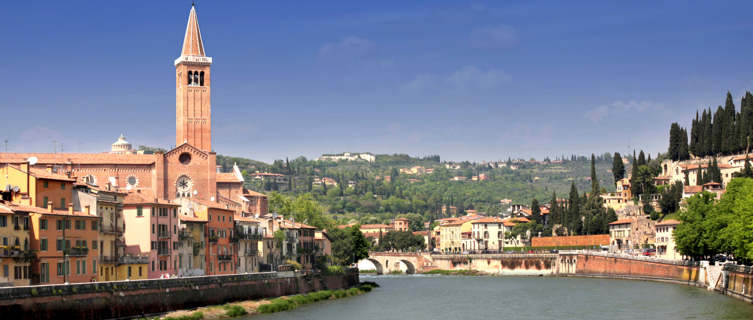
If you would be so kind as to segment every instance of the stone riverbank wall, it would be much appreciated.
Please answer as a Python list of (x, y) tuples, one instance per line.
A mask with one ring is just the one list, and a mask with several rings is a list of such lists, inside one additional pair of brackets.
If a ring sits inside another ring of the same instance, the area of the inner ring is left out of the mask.
[(557, 275), (558, 254), (468, 254), (462, 255), (458, 254), (454, 255), (449, 255), (432, 255), (433, 264), (435, 268), (449, 270), (474, 270), (484, 273), (502, 275), (539, 276), (540, 275)]
[(350, 270), (344, 275), (303, 275), (291, 273), (263, 273), (130, 281), (102, 282), (64, 285), (54, 285), (0, 288), (0, 314), (8, 316), (13, 319), (99, 319), (120, 318), (163, 313), (169, 311), (244, 300), (266, 298), (303, 293), (325, 289), (335, 289), (346, 288), (356, 285), (359, 281), (357, 270)]

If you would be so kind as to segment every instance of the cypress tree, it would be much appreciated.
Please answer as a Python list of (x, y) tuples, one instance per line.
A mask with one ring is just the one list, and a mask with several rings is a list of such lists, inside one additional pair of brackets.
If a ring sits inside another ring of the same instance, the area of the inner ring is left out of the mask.
[(712, 138), (712, 154), (717, 154), (726, 152), (725, 148), (724, 137), (726, 130), (726, 114), (724, 109), (719, 105), (713, 117)]
[(615, 152), (613, 158), (613, 164), (612, 171), (615, 183), (621, 179), (624, 178), (625, 174), (625, 169), (623, 161), (621, 156), (619, 152)]
[(713, 137), (713, 127), (711, 119), (712, 117), (711, 109), (709, 107), (708, 111), (704, 110), (704, 121), (703, 128), (704, 132), (703, 134), (704, 140), (704, 145), (703, 149), (704, 151), (703, 156), (707, 156), (713, 154), (714, 150)]
[(697, 110), (696, 113), (695, 119), (692, 120), (691, 130), (690, 135), (689, 152), (693, 154), (694, 155), (698, 156), (699, 152), (698, 148), (699, 136), (699, 132), (698, 128), (699, 124), (699, 115)]
[(736, 119), (736, 113), (734, 103), (730, 92), (727, 92), (724, 111), (725, 115), (724, 117), (725, 121), (723, 132), (723, 142), (722, 140), (723, 148), (723, 152), (726, 154), (730, 154), (734, 153), (737, 149), (738, 145), (737, 133), (735, 125)]
[(535, 197), (532, 201), (531, 206), (531, 217), (534, 222), (538, 224), (542, 224), (541, 212), (538, 200)]
[(591, 187), (592, 185), (591, 193), (591, 197), (596, 197), (598, 196), (600, 192), (600, 188), (598, 180), (596, 173), (595, 164), (595, 158), (593, 153), (592, 152), (591, 159)]
[(668, 156), (671, 160), (675, 161), (679, 160), (680, 136), (680, 128), (677, 122), (671, 124), (669, 135)]
[(690, 157), (689, 153), (688, 136), (687, 130), (685, 128), (681, 128), (679, 132), (680, 136), (680, 141), (678, 151), (678, 159), (682, 161), (684, 160), (688, 160)]
[(645, 155), (643, 151), (644, 150), (641, 150), (638, 157), (638, 162), (637, 164), (638, 166), (645, 165), (647, 164)]

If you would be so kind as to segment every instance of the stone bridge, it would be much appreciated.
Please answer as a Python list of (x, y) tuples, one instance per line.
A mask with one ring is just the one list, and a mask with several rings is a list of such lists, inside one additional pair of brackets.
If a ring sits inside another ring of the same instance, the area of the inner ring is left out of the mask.
[(392, 252), (370, 252), (367, 260), (371, 261), (376, 267), (377, 274), (383, 274), (395, 272), (402, 272), (401, 265), (403, 263), (406, 267), (405, 272), (409, 274), (421, 273), (435, 268), (433, 264), (433, 260), (430, 254), (426, 253), (414, 253)]

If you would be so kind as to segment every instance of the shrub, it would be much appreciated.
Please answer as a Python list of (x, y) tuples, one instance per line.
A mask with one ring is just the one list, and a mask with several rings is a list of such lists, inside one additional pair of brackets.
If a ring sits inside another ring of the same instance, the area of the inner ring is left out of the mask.
[(244, 308), (238, 305), (225, 305), (224, 307), (226, 310), (226, 316), (231, 317), (236, 317), (240, 316), (245, 315), (248, 313)]
[(338, 265), (333, 265), (335, 266), (327, 266), (326, 269), (322, 270), (325, 275), (341, 275), (345, 274), (345, 271), (343, 267)]
[(286, 263), (287, 264), (292, 266), (294, 270), (303, 270), (303, 266), (301, 264), (294, 260), (287, 260)]

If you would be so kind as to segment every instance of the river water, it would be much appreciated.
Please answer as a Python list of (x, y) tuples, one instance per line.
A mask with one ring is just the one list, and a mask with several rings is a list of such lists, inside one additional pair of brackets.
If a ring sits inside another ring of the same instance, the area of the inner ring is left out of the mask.
[(379, 319), (421, 320), (438, 319), (603, 319), (617, 320), (622, 319), (753, 319), (753, 305), (700, 288), (674, 284), (640, 281), (580, 278), (538, 277), (488, 277), (408, 275), (362, 276), (361, 281), (375, 281), (382, 287), (364, 295), (306, 305), (291, 311), (250, 317), (256, 320), (307, 319)]

